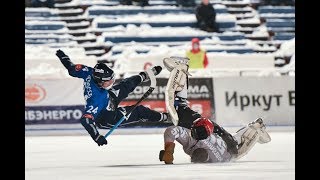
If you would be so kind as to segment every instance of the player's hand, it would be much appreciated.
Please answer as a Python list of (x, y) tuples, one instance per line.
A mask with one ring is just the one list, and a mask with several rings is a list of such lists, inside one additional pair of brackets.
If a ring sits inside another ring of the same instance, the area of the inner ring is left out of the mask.
[(102, 145), (107, 144), (107, 141), (104, 136), (100, 135), (96, 138), (95, 142), (99, 145), (97, 146), (104, 146)]
[(162, 67), (160, 66), (154, 66), (152, 69), (153, 72), (155, 76), (159, 74), (162, 70)]
[(56, 56), (60, 59), (64, 57), (68, 57), (63, 51), (59, 49), (58, 51), (57, 49)]
[(174, 157), (173, 156), (175, 145), (175, 143), (173, 142), (166, 142), (165, 145), (165, 150), (161, 150), (159, 154), (159, 159), (160, 161), (164, 161), (166, 165), (167, 164), (173, 164)]
[[(141, 81), (145, 82), (149, 80), (150, 79), (148, 73), (145, 71), (141, 72), (138, 74), (141, 75), (143, 80)], [(162, 70), (162, 67), (160, 66), (155, 66), (151, 69), (152, 71), (155, 76), (159, 74)]]
[(161, 150), (159, 153), (159, 159), (160, 161), (164, 161), (166, 165), (167, 164), (173, 164), (174, 156), (173, 158), (173, 153), (169, 151)]

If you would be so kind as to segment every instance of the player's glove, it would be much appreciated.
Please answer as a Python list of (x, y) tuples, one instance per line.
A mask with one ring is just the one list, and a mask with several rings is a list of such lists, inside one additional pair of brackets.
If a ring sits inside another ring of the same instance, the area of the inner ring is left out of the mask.
[(165, 143), (165, 150), (161, 150), (159, 154), (159, 159), (160, 161), (164, 161), (166, 165), (167, 164), (173, 164), (174, 157), (173, 156), (175, 145), (176, 144), (172, 142), (169, 142)]
[(65, 57), (68, 57), (63, 51), (59, 49), (58, 51), (57, 49), (56, 56), (60, 59), (61, 59)]
[[(159, 74), (162, 70), (162, 67), (160, 66), (155, 66), (151, 69), (155, 76)], [(149, 80), (150, 79), (147, 73), (144, 71), (145, 72), (141, 72), (138, 74), (142, 77), (143, 81), (144, 82)]]
[(99, 146), (104, 146), (102, 145), (107, 144), (107, 141), (104, 136), (100, 135), (95, 139), (95, 141), (98, 145)]

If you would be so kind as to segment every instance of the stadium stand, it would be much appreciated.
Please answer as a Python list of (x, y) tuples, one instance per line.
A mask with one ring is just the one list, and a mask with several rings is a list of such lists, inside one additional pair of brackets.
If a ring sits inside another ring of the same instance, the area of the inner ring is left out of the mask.
[[(54, 8), (38, 7), (40, 8), (26, 7), (25, 12), (25, 45), (56, 47), (72, 47), (83, 48), (87, 56), (93, 56), (99, 61), (107, 62), (113, 65), (114, 61), (110, 56), (121, 55), (126, 50), (112, 50), (124, 46), (129, 46), (133, 44), (141, 44), (148, 47), (153, 47), (159, 43), (165, 45), (169, 48), (176, 48), (188, 44), (193, 37), (197, 37), (201, 39), (201, 44), (207, 44), (207, 53), (220, 52), (242, 54), (267, 53), (274, 53), (278, 51), (283, 42), (294, 39), (295, 35), (295, 9), (294, 5), (268, 5), (239, 0), (233, 1), (216, 0), (210, 1), (215, 7), (217, 14), (217, 22), (221, 32), (217, 33), (209, 33), (199, 30), (195, 25), (194, 7), (181, 7), (176, 5), (176, 1), (170, 0), (149, 0), (150, 5), (145, 7), (120, 5), (118, 0), (56, 0)], [(148, 53), (151, 49), (143, 50), (135, 49), (134, 53)], [(275, 66), (284, 66), (287, 62), (282, 63), (275, 63)], [(278, 55), (275, 59), (282, 58)]]

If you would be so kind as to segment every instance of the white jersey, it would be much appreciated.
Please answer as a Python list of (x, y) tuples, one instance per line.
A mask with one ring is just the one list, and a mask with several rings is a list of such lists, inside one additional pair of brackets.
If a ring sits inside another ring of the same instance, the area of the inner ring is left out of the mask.
[(167, 142), (172, 142), (176, 141), (180, 143), (183, 147), (184, 152), (189, 155), (191, 156), (194, 150), (200, 148), (206, 149), (209, 155), (210, 160), (208, 161), (213, 163), (216, 162), (227, 162), (231, 160), (231, 154), (227, 152), (227, 146), (226, 144), (221, 137), (215, 134), (212, 134), (206, 138), (207, 139), (197, 141), (191, 137), (191, 131), (188, 129), (183, 127), (177, 126), (170, 126), (165, 130), (164, 137), (164, 141)]

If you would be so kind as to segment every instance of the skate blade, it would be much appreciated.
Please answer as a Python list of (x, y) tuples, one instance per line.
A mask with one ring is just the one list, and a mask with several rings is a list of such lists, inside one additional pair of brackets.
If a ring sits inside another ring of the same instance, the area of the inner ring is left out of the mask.
[(258, 142), (258, 143), (262, 144), (267, 143), (271, 141), (271, 137), (270, 136), (264, 129), (260, 129), (260, 136)]

